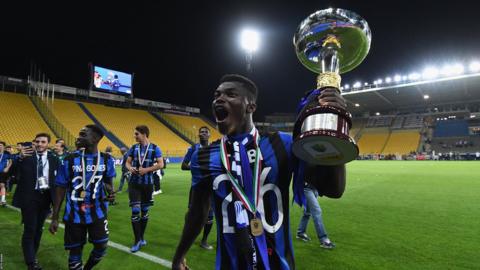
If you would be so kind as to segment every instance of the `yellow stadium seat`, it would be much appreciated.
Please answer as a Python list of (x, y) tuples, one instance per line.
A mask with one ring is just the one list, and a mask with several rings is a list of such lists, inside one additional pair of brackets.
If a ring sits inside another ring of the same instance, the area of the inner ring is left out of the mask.
[(389, 133), (388, 129), (384, 128), (374, 128), (370, 129), (364, 129), (364, 130), (358, 142), (359, 149), (361, 154), (377, 154), (381, 153), (382, 149), (385, 145), (388, 138)]
[(98, 120), (103, 126), (129, 147), (136, 143), (133, 136), (134, 132), (134, 128), (138, 125), (145, 125), (149, 127), (150, 133), (150, 141), (158, 145), (161, 149), (163, 153), (163, 156), (183, 156), (191, 145), (183, 140), (149, 113), (143, 110), (133, 109), (115, 108), (97, 104), (85, 103), (84, 104), (87, 108)]
[(163, 113), (162, 116), (174, 122), (179, 125), (188, 132), (189, 132), (195, 136), (197, 143), (198, 141), (197, 135), (199, 127), (205, 126), (209, 127), (211, 131), (211, 136), (210, 141), (214, 141), (221, 138), (221, 135), (217, 129), (202, 119), (198, 117), (182, 115)]
[(0, 92), (0, 140), (5, 141), (7, 144), (12, 145), (16, 144), (17, 142), (32, 141), (37, 133), (44, 132), (48, 133), (52, 136), (51, 147), (56, 139), (53, 132), (49, 128), (35, 108), (33, 104), (26, 95), (7, 92)]
[(398, 131), (394, 131), (392, 132), (388, 141), (382, 153), (385, 154), (400, 154), (398, 155), (408, 154), (413, 151), (417, 151), (419, 144), (420, 138), (420, 134), (419, 130), (400, 130)]
[[(50, 108), (57, 118), (73, 136), (77, 136), (80, 129), (86, 125), (94, 123), (84, 112), (75, 101), (66, 100), (60, 99), (56, 99), (53, 104)], [(113, 151), (112, 153), (116, 158), (121, 156), (120, 150), (116, 147), (114, 143), (110, 141), (107, 137), (103, 137), (99, 143), (98, 147), (100, 151), (105, 151), (106, 146), (111, 146)]]

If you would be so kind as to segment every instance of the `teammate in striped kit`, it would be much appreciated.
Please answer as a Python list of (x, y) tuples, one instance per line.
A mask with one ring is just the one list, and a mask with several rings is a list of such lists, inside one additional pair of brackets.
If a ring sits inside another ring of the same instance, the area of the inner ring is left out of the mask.
[[(274, 269), (289, 270), (295, 268), (289, 223), (289, 187), (293, 175), (294, 200), (301, 205), (304, 201), (303, 188), (303, 168), (305, 164), (297, 160), (292, 153), (292, 135), (276, 132), (260, 136), (253, 123), (252, 115), (256, 109), (257, 89), (254, 83), (247, 78), (239, 75), (226, 75), (220, 80), (220, 84), (215, 92), (212, 106), (220, 132), (225, 135), (222, 139), (194, 153), (191, 163), (192, 178), (192, 205), (188, 211), (181, 239), (173, 259), (172, 269), (188, 269), (185, 258), (186, 253), (201, 230), (208, 212), (210, 202), (213, 198), (217, 225), (217, 252), (215, 269)], [(317, 177), (312, 181), (322, 195), (339, 198), (343, 193), (345, 185), (345, 165), (325, 167), (319, 166), (315, 169)], [(336, 89), (323, 89), (318, 103), (344, 108), (346, 103)], [(250, 230), (244, 231), (246, 222)], [(245, 222), (245, 211), (248, 221)]]
[[(66, 194), (66, 201), (65, 212), (63, 220), (65, 224), (64, 246), (69, 252), (69, 269), (74, 270), (82, 269), (86, 270), (92, 269), (105, 256), (109, 234), (107, 217), (108, 201), (113, 201), (115, 196), (112, 184), (115, 173), (114, 161), (107, 155), (98, 151), (98, 143), (103, 136), (103, 132), (97, 125), (87, 125), (79, 131), (79, 136), (76, 140), (76, 146), (78, 150), (66, 156), (56, 176), (56, 190), (51, 224), (49, 230), (54, 235), (58, 229), (58, 218), (61, 205)], [(82, 252), (86, 239), (88, 231), (88, 239), (94, 246), (86, 263), (82, 268)]]
[(131, 252), (135, 252), (139, 251), (141, 247), (147, 244), (144, 235), (149, 217), (149, 209), (153, 204), (153, 173), (158, 170), (162, 169), (164, 166), (161, 149), (158, 146), (152, 143), (148, 139), (150, 132), (147, 126), (140, 125), (135, 128), (134, 135), (135, 139), (138, 143), (131, 147), (127, 155), (126, 168), (130, 171), (131, 175), (129, 182), (129, 194), (130, 206), (132, 209), (131, 220), (134, 237), (134, 243), (131, 248)]

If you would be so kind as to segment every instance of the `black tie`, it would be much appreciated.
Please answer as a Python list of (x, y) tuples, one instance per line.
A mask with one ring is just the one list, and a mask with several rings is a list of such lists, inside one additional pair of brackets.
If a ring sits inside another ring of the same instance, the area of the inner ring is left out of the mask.
[(44, 165), (42, 159), (42, 155), (40, 154), (38, 158), (37, 171), (37, 177), (41, 177), (45, 176), (43, 174)]

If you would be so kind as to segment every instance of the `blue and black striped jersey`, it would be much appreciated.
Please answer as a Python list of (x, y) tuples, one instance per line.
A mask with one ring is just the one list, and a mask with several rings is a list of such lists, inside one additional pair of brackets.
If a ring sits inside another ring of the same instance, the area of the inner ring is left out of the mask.
[[(116, 176), (115, 169), (114, 160), (108, 155), (101, 153), (96, 174), (93, 176), (96, 166), (98, 158), (97, 154), (85, 154), (86, 180), (86, 189), (83, 188), (82, 152), (77, 151), (68, 155), (64, 160), (58, 171), (56, 178), (56, 185), (66, 188), (66, 201), (64, 219), (65, 222), (80, 224), (90, 224), (99, 219), (107, 217), (108, 205), (108, 201), (104, 201), (105, 196), (104, 186), (104, 182), (112, 180)], [(86, 195), (83, 198), (82, 193)]]
[[(138, 152), (140, 148), (140, 157), (143, 161), (144, 156), (145, 158), (142, 167), (147, 168), (153, 166), (157, 158), (162, 158), (162, 153), (159, 147), (152, 143), (144, 147), (140, 144), (136, 144), (131, 147), (128, 152), (127, 156), (132, 158), (132, 167), (137, 168), (141, 167), (140, 166), (139, 156)], [(153, 172), (149, 172), (141, 176), (137, 174), (132, 174), (131, 179), (130, 177), (130, 182), (140, 184), (153, 184)]]
[[(290, 270), (294, 269), (294, 263), (293, 250), (289, 226), (289, 208), (290, 204), (289, 189), (296, 161), (291, 150), (292, 139), (290, 135), (282, 133), (272, 133), (261, 137), (259, 146), (263, 157), (260, 181), (260, 200), (257, 209), (263, 225), (264, 231), (262, 235), (255, 237), (255, 244), (258, 255), (257, 269), (271, 269)], [(192, 178), (192, 185), (195, 190), (213, 191), (214, 208), (217, 224), (217, 253), (215, 270), (236, 270), (251, 269), (244, 258), (239, 255), (239, 249), (235, 233), (235, 211), (234, 202), (238, 200), (232, 190), (232, 185), (222, 164), (220, 153), (220, 144), (218, 140), (207, 147), (201, 148), (193, 154), (191, 164)], [(245, 145), (252, 168), (255, 154), (254, 147), (254, 142)], [(296, 177), (292, 186), (303, 190), (303, 180)], [(249, 213), (250, 219), (253, 214)]]

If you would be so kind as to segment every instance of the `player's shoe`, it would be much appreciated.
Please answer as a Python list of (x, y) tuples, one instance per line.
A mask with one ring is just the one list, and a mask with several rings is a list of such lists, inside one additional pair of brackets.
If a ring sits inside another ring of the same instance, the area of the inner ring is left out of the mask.
[(147, 245), (147, 241), (145, 239), (141, 239), (143, 240), (140, 240), (140, 245), (142, 246), (146, 246)]
[(212, 250), (213, 248), (214, 247), (205, 242), (201, 242), (200, 247), (207, 250)]
[(140, 249), (142, 245), (141, 246), (142, 241), (139, 241), (131, 247), (131, 252), (134, 253), (140, 250)]
[(335, 248), (335, 244), (328, 239), (324, 239), (326, 240), (322, 240), (320, 244), (322, 248), (328, 249), (332, 249)]
[(305, 242), (309, 242), (311, 240), (306, 233), (297, 233), (296, 238), (301, 240)]

